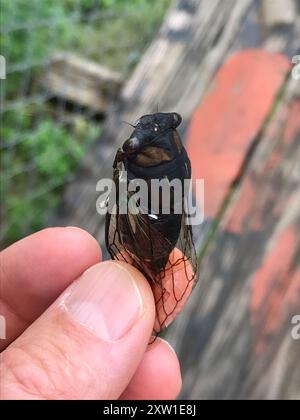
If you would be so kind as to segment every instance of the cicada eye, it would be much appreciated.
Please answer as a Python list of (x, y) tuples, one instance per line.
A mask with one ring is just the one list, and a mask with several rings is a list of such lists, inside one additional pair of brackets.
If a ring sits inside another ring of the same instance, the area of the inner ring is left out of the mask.
[(174, 127), (175, 128), (179, 126), (182, 121), (182, 117), (177, 113), (173, 113)]

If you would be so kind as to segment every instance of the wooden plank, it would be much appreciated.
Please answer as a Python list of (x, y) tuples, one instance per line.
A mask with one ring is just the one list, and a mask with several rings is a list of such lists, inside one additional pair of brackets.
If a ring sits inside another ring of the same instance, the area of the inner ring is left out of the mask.
[(195, 111), (190, 122), (187, 135), (187, 148), (191, 161), (194, 179), (204, 179), (205, 187), (205, 218), (214, 219), (231, 185), (237, 177), (241, 168), (248, 150), (253, 144), (266, 118), (272, 107), (277, 94), (285, 79), (286, 75), (290, 68), (287, 58), (280, 54), (274, 54), (259, 50), (251, 49), (236, 53), (229, 58), (221, 68), (212, 82), (211, 88)]
[[(247, 146), (234, 169), (240, 168), (242, 172), (238, 173), (235, 193), (230, 196), (228, 211), (204, 256), (200, 281), (187, 308), (167, 333), (180, 355), (184, 377), (184, 388), (182, 396), (190, 398), (292, 397), (297, 389), (297, 343), (290, 340), (290, 313), (293, 309), (288, 298), (280, 315), (274, 315), (275, 302), (283, 298), (276, 285), (292, 291), (287, 296), (293, 295), (297, 256), (294, 252), (286, 252), (283, 259), (279, 278), (273, 281), (273, 262), (280, 259), (277, 255), (283, 244), (300, 244), (295, 237), (298, 228), (295, 190), (297, 152), (299, 145), (298, 130), (295, 118), (289, 119), (298, 109), (290, 98), (297, 88), (293, 84), (279, 101), (278, 109), (267, 128), (261, 131), (276, 90), (271, 92), (267, 105), (262, 98), (264, 93), (263, 85), (248, 105), (255, 108), (262, 101), (265, 109), (259, 118), (247, 119), (247, 135), (239, 137), (238, 146), (246, 140)], [(120, 122), (124, 120), (132, 123), (142, 114), (157, 111), (176, 111), (182, 114), (185, 122), (180, 133), (185, 134), (190, 118), (209, 88), (215, 72), (231, 52), (263, 43), (273, 51), (286, 51), (287, 43), (292, 54), (298, 46), (296, 32), (291, 31), (292, 43), (287, 36), (278, 44), (262, 33), (252, 36), (257, 29), (258, 3), (251, 1), (216, 0), (208, 1), (189, 0), (179, 2), (170, 11), (161, 29), (122, 92), (122, 102), (112, 109), (101, 136), (87, 157), (79, 174), (67, 190), (58, 215), (53, 224), (73, 224), (88, 230), (102, 242), (104, 218), (99, 218), (94, 208), (97, 197), (95, 186), (100, 178), (111, 177), (111, 164), (116, 149), (127, 137), (131, 129)], [(237, 174), (236, 170), (227, 180), (210, 214), (212, 219), (228, 199), (225, 190)], [(267, 299), (267, 312), (260, 321), (261, 302), (265, 302), (270, 283), (276, 292), (270, 293), (271, 299)], [(218, 145), (224, 154), (233, 142), (228, 134)], [(264, 343), (270, 332), (269, 325), (276, 325), (270, 344), (265, 347)], [(246, 152), (252, 143), (260, 145), (251, 157)], [(259, 134), (254, 142), (249, 133)], [(219, 125), (219, 115), (211, 121)], [(281, 84), (279, 77), (273, 87)], [(211, 166), (215, 163), (211, 152)], [(289, 269), (292, 277), (285, 276)], [(268, 84), (269, 72), (265, 77)], [(226, 119), (222, 121), (224, 129)]]
[(107, 68), (99, 64), (68, 52), (58, 52), (51, 59), (45, 70), (41, 79), (41, 84), (51, 95), (62, 98), (66, 101), (88, 108), (97, 113), (105, 113), (111, 102), (115, 100), (123, 82), (122, 75)]
[(273, 27), (285, 25), (292, 25), (295, 19), (296, 13), (297, 8), (295, 0), (262, 0), (262, 13), (264, 24), (268, 27)]
[[(97, 215), (95, 207), (97, 196), (96, 187), (97, 181), (101, 178), (110, 178), (112, 174), (111, 167), (116, 150), (128, 136), (131, 129), (121, 121), (134, 123), (139, 116), (147, 113), (156, 112), (157, 108), (164, 111), (176, 111), (181, 113), (186, 124), (208, 86), (210, 80), (229, 49), (231, 44), (239, 29), (240, 22), (244, 19), (252, 0), (242, 0), (238, 2), (231, 0), (213, 0), (204, 4), (196, 0), (188, 1), (179, 1), (169, 12), (157, 37), (150, 46), (130, 79), (123, 89), (120, 104), (110, 112), (102, 134), (86, 158), (74, 182), (67, 188), (58, 213), (51, 223), (57, 225), (63, 225), (68, 224), (82, 227), (91, 233), (103, 244), (104, 218)], [(181, 134), (185, 133), (185, 124), (181, 128)]]
[[(291, 338), (291, 317), (300, 311), (300, 274), (299, 270), (300, 226), (299, 164), (300, 142), (300, 101), (290, 98), (295, 90), (295, 81), (291, 81), (278, 109), (262, 134), (257, 148), (237, 190), (232, 195), (230, 205), (200, 268), (200, 281), (184, 314), (168, 332), (167, 336), (173, 343), (182, 359), (182, 369), (185, 373), (183, 398), (291, 398), (296, 395), (300, 397), (300, 390), (295, 377), (300, 377), (299, 366), (296, 359), (296, 348), (300, 344)], [(276, 387), (273, 383), (277, 371), (281, 374), (276, 378)], [(293, 374), (290, 381), (291, 369), (296, 370)]]

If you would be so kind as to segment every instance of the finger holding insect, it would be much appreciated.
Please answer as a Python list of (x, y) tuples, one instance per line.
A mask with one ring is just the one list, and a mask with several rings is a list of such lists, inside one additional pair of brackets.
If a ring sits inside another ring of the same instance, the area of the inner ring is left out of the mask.
[(175, 399), (178, 395), (180, 391), (182, 383), (179, 361), (173, 348), (164, 340), (158, 337), (153, 343), (149, 345), (137, 370), (131, 380), (124, 393), (121, 395), (120, 399), (125, 400), (150, 400)]
[[(195, 285), (197, 279), (192, 265), (189, 261), (185, 261), (181, 250), (175, 248), (171, 253), (165, 269), (165, 276), (161, 279), (158, 275), (157, 282), (150, 284), (153, 292), (156, 308), (156, 313), (154, 327), (154, 331), (157, 335), (161, 330), (171, 324), (171, 323), (183, 309)], [(135, 257), (132, 255), (126, 254), (126, 256), (120, 252), (116, 259), (121, 261), (125, 261), (131, 265), (135, 265)]]

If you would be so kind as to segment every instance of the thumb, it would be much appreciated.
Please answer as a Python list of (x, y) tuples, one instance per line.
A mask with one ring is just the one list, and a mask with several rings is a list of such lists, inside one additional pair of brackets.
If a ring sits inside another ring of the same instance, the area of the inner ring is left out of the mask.
[(135, 269), (127, 264), (119, 262), (103, 262), (90, 268), (62, 294), (56, 302), (14, 342), (2, 353), (2, 376), (1, 381), (2, 399), (117, 399), (125, 389), (140, 363), (150, 338), (154, 322), (155, 310), (153, 296), (149, 285), (143, 276)]

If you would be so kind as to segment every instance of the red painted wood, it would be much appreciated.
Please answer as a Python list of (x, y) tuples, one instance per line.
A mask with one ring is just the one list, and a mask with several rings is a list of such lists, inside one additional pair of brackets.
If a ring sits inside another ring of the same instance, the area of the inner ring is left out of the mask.
[[(286, 104), (277, 117), (273, 120), (264, 136), (264, 142), (275, 142), (267, 150), (266, 156), (257, 156), (245, 176), (241, 184), (237, 199), (227, 218), (222, 224), (222, 228), (228, 232), (242, 236), (252, 233), (254, 237), (265, 232), (265, 237), (261, 236), (266, 242), (265, 250), (262, 256), (260, 265), (256, 267), (251, 284), (251, 291), (249, 303), (250, 319), (254, 337), (254, 351), (259, 354), (268, 348), (270, 337), (277, 334), (279, 329), (289, 314), (296, 313), (300, 306), (300, 267), (295, 265), (294, 261), (296, 249), (299, 245), (299, 226), (294, 222), (290, 222), (285, 227), (280, 228), (284, 215), (288, 212), (296, 190), (287, 190), (286, 199), (282, 200), (277, 198), (284, 185), (274, 183), (276, 169), (285, 165), (289, 168), (289, 157), (292, 153), (291, 149), (297, 142), (300, 131), (300, 100), (295, 100), (290, 104)], [(278, 233), (276, 227), (270, 237), (266, 230), (266, 226), (270, 217), (279, 222)], [(266, 203), (272, 203), (270, 213), (266, 213)], [(249, 254), (253, 244), (249, 240)], [(286, 176), (290, 176), (288, 172)]]
[(296, 246), (297, 246), (297, 234), (296, 227), (290, 225), (279, 235), (277, 239), (270, 248), (261, 265), (255, 274), (252, 284), (252, 292), (250, 304), (251, 318), (251, 324), (255, 332), (255, 351), (258, 353), (264, 351), (268, 344), (268, 340), (272, 334), (276, 333), (284, 321), (286, 316), (293, 312), (291, 308), (294, 308), (295, 313), (299, 313), (300, 297), (300, 267), (292, 269), (292, 264)]
[(274, 102), (277, 93), (283, 82), (290, 67), (290, 63), (285, 56), (260, 50), (247, 50), (235, 54), (229, 58), (214, 78), (211, 88), (193, 115), (188, 129), (187, 142), (187, 148), (191, 160), (194, 179), (203, 178), (205, 182), (205, 217), (214, 218), (231, 184), (237, 176), (250, 146), (260, 130)]
[[(263, 197), (258, 194), (259, 185), (266, 177), (270, 175), (283, 157), (289, 146), (294, 140), (297, 133), (300, 129), (300, 101), (295, 101), (290, 105), (283, 107), (278, 118), (282, 121), (282, 127), (283, 131), (279, 143), (268, 157), (267, 162), (261, 161), (261, 168), (257, 165), (249, 171), (247, 175), (244, 179), (239, 192), (239, 199), (238, 204), (231, 211), (226, 227), (229, 231), (242, 234), (244, 230), (261, 231), (263, 222), (259, 216), (257, 209), (263, 206), (268, 197), (265, 194)], [(266, 137), (269, 142), (273, 142), (276, 137), (276, 130), (278, 130), (278, 122), (276, 118), (270, 125), (267, 130)], [(255, 210), (256, 215), (258, 213), (257, 217), (249, 223), (249, 215)], [(286, 203), (281, 204), (286, 206)]]

